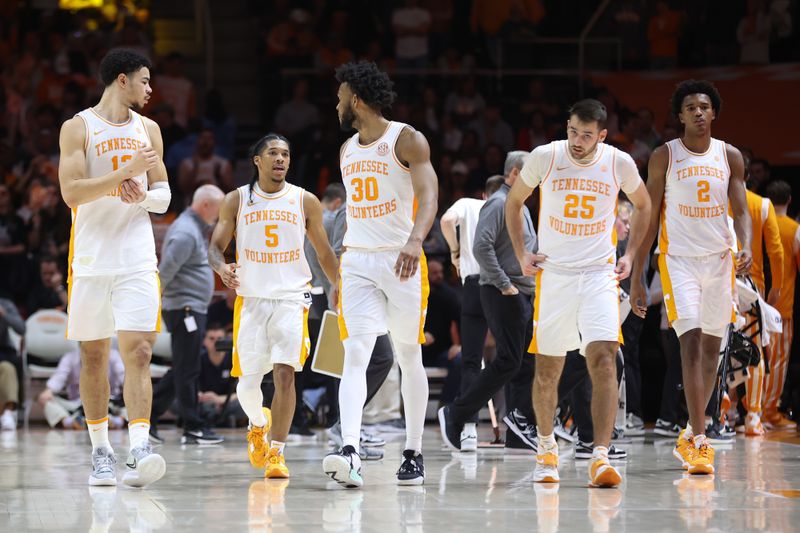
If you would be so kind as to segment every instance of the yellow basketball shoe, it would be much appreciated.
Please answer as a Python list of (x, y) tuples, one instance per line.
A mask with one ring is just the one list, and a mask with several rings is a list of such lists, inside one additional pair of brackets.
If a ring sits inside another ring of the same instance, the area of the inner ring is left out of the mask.
[(270, 479), (285, 479), (291, 477), (288, 468), (285, 463), (284, 455), (276, 448), (271, 448), (268, 453), (266, 459), (266, 463), (265, 478)]
[(684, 436), (687, 429), (683, 429), (680, 433), (673, 451), (673, 456), (681, 461), (683, 469), (688, 469), (696, 452), (696, 447), (695, 449), (693, 438), (686, 439)]
[(558, 449), (556, 448), (553, 450), (538, 454), (536, 458), (536, 464), (534, 472), (534, 483), (559, 483), (560, 479), (557, 467), (558, 467)]
[(622, 482), (622, 477), (614, 467), (609, 464), (607, 457), (598, 457), (592, 461), (589, 468), (590, 482), (590, 487), (610, 488), (618, 486)]
[(271, 412), (267, 407), (262, 407), (267, 423), (262, 427), (250, 426), (247, 436), (248, 448), (248, 454), (251, 465), (255, 468), (260, 469), (264, 468), (266, 464), (268, 448), (267, 440), (269, 431), (271, 427)]
[(714, 473), (714, 450), (707, 442), (703, 442), (696, 450), (696, 452), (693, 456), (688, 469), (689, 474), (696, 475), (706, 475)]

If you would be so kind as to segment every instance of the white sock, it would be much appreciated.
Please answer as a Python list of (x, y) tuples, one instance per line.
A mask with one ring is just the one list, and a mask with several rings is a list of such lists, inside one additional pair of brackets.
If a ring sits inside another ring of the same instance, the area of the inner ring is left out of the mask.
[(687, 440), (688, 440), (694, 437), (692, 426), (688, 423), (687, 423), (685, 431), (683, 437)]
[(131, 450), (147, 442), (149, 438), (150, 423), (149, 419), (135, 419), (130, 421), (128, 426), (130, 443)]
[(405, 449), (421, 453), (422, 447), (422, 438), (429, 394), (427, 377), (422, 360), (421, 344), (413, 344), (393, 343), (401, 373), (401, 389), (404, 407), (406, 426), (406, 440)]
[(359, 450), (360, 444), (360, 434), (363, 410), (367, 395), (366, 372), (375, 344), (377, 335), (363, 335), (351, 336), (343, 341), (345, 355), (343, 372), (338, 394), (343, 446), (352, 446), (355, 450)]
[(476, 429), (476, 423), (466, 423), (464, 424), (463, 433), (464, 433), (468, 435), (476, 435), (477, 430)]
[(285, 442), (275, 441), (277, 440), (272, 440), (270, 444), (270, 449), (274, 449), (273, 448), (278, 450), (279, 454), (283, 455), (285, 446)]
[(87, 424), (87, 428), (89, 433), (93, 451), (99, 448), (111, 448), (108, 436), (108, 416), (98, 420), (86, 420)]
[(263, 377), (259, 373), (240, 377), (237, 386), (237, 397), (243, 410), (248, 417), (252, 426), (263, 427), (268, 423), (263, 412), (263, 395), (261, 389), (261, 384)]
[[(553, 433), (548, 435), (538, 434), (538, 440), (537, 453), (547, 453), (552, 451), (557, 450), (558, 446)], [(537, 434), (538, 432), (538, 426), (537, 428)]]
[(608, 448), (603, 446), (595, 446), (593, 450), (593, 454), (592, 455), (593, 459), (608, 458)]

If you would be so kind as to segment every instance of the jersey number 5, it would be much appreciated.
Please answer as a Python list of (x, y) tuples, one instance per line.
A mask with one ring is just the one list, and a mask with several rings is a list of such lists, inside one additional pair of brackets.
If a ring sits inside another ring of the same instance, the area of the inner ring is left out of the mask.
[(368, 177), (364, 179), (360, 178), (354, 178), (351, 183), (355, 190), (352, 196), (352, 201), (359, 202), (365, 199), (369, 201), (373, 201), (377, 200), (379, 195), (377, 179), (374, 177)]
[(279, 225), (276, 224), (268, 224), (264, 226), (266, 241), (266, 247), (271, 248), (277, 247), (279, 242), (278, 235), (276, 231)]
[(710, 201), (710, 193), (709, 195), (710, 187), (710, 183), (705, 180), (701, 180), (697, 182), (697, 200), (702, 203)]
[(565, 196), (564, 218), (575, 218), (590, 219), (594, 217), (594, 207), (593, 202), (596, 201), (596, 196), (586, 195), (581, 196), (573, 194), (570, 194)]

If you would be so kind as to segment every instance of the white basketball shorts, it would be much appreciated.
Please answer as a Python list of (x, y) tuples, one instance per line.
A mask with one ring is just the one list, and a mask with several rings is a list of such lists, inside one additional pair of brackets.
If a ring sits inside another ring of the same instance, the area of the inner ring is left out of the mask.
[(696, 257), (673, 256), (668, 254), (659, 254), (658, 263), (663, 289), (665, 306), (670, 324), (679, 336), (692, 329), (700, 328), (703, 333), (723, 338), (727, 325), (735, 321), (734, 296), (735, 275), (733, 255), (729, 250), (720, 253)]
[(534, 300), (533, 335), (528, 352), (550, 356), (565, 356), (567, 352), (578, 349), (584, 356), (589, 343), (599, 341), (622, 342), (619, 308), (620, 303), (619, 286), (612, 264), (599, 270), (568, 271), (545, 266), (537, 275)]
[(303, 301), (271, 299), (238, 296), (234, 306), (233, 341), (233, 363), (232, 376), (239, 377), (244, 375), (265, 374), (270, 372), (274, 364), (283, 364), (291, 366), (297, 371), (302, 370), (310, 349), (310, 342), (307, 323), (309, 304)]
[(160, 332), (161, 326), (161, 296), (160, 283), (157, 271), (142, 271), (133, 273), (107, 276), (72, 277), (69, 282), (68, 301), (68, 318), (67, 339), (79, 341), (89, 341), (110, 338), (118, 331)]
[(349, 249), (343, 254), (341, 260), (341, 281), (339, 299), (339, 327), (342, 340), (350, 336), (370, 334), (379, 335), (390, 333), (394, 342), (409, 344), (424, 343), (424, 327), (429, 291), (427, 265), (424, 253), (420, 259), (419, 266), (414, 276), (404, 282), (399, 279), (394, 270), (399, 251), (366, 251)]

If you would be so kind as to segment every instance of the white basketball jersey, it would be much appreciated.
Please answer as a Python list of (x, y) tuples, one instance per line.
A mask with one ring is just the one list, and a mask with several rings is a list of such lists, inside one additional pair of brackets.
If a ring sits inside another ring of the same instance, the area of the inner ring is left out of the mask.
[(304, 189), (285, 182), (284, 188), (276, 193), (264, 193), (256, 183), (251, 193), (247, 185), (238, 188), (239, 196), (239, 209), (236, 222), (236, 260), (240, 267), (238, 271), (240, 282), (237, 292), (238, 296), (302, 301), (306, 299), (305, 295), (310, 289), (311, 273), (304, 251), (306, 223), (303, 207)]
[[(609, 145), (599, 143), (593, 163), (580, 164), (568, 155), (568, 141), (553, 141), (543, 150), (549, 150), (551, 158), (548, 171), (540, 181), (540, 213), (538, 233), (539, 253), (547, 256), (545, 263), (565, 268), (585, 268), (616, 263), (616, 233), (614, 227), (618, 194), (621, 187), (628, 193), (635, 191), (641, 182), (632, 161), (623, 161), (629, 168), (621, 175), (617, 175), (617, 169), (623, 158), (631, 159), (628, 155)], [(535, 157), (543, 151), (538, 148)]]
[[(69, 257), (71, 274), (77, 276), (114, 275), (157, 269), (157, 262), (153, 232), (149, 214), (141, 205), (122, 203), (119, 188), (101, 198), (79, 205), (72, 213), (72, 228)], [(152, 144), (141, 115), (131, 110), (128, 121), (121, 124), (115, 124), (107, 121), (90, 108), (76, 114), (84, 121), (86, 128), (85, 152), (88, 178), (96, 178), (107, 174), (127, 164), (137, 150)], [(147, 174), (142, 174), (133, 178), (148, 188)]]
[(395, 154), (395, 142), (407, 124), (391, 121), (382, 136), (368, 145), (360, 145), (358, 132), (347, 141), (341, 156), (340, 167), (347, 194), (347, 228), (343, 243), (346, 248), (378, 250), (403, 248), (413, 228), (415, 209), (414, 193), (409, 169), (398, 161)]
[(695, 257), (723, 252), (734, 244), (727, 222), (730, 170), (727, 159), (726, 143), (712, 138), (710, 148), (702, 155), (689, 151), (679, 138), (666, 143), (669, 153), (669, 164), (666, 176), (664, 199), (660, 221), (659, 242), (659, 251), (670, 255)]

